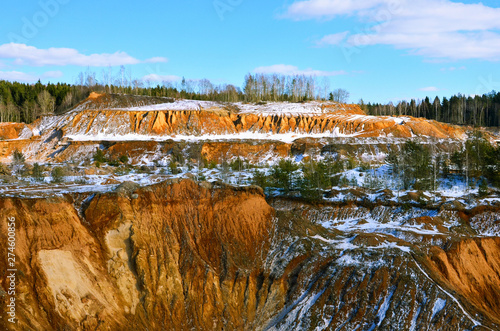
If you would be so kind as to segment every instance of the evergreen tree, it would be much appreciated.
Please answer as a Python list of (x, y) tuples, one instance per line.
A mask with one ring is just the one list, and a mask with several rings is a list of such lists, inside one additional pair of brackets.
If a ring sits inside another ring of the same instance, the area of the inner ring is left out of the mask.
[(273, 166), (271, 170), (271, 176), (274, 180), (274, 183), (277, 188), (283, 189), (285, 193), (287, 193), (294, 188), (297, 182), (297, 178), (294, 174), (295, 171), (299, 169), (298, 165), (292, 161), (287, 159), (281, 159), (278, 164)]

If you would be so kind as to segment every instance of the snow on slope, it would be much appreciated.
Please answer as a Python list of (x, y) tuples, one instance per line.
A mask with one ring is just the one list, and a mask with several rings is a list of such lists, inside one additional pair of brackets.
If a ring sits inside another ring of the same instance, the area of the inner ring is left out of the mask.
[[(231, 103), (243, 114), (258, 114), (263, 116), (276, 115), (286, 115), (291, 116), (306, 115), (315, 115), (333, 113), (339, 111), (344, 111), (349, 110), (344, 104), (328, 103), (313, 101), (314, 102), (302, 103), (278, 102), (272, 102), (260, 104), (239, 102), (237, 103)], [(213, 108), (223, 108), (225, 105), (219, 102), (192, 100), (177, 100), (171, 103), (165, 103), (132, 107), (116, 108), (112, 108), (112, 110), (137, 111), (150, 111), (173, 110), (181, 111), (184, 110), (201, 110)]]
[(232, 134), (212, 135), (208, 134), (196, 136), (192, 135), (186, 136), (188, 135), (157, 135), (125, 134), (124, 135), (102, 132), (104, 133), (73, 135), (65, 135), (66, 138), (76, 141), (165, 141), (169, 140), (178, 141), (214, 141), (237, 140), (270, 140), (291, 143), (295, 140), (301, 138), (307, 138), (350, 137), (354, 137), (360, 134), (341, 134), (338, 128), (332, 132), (326, 131), (328, 132), (313, 134), (304, 134), (289, 132), (281, 134), (264, 133), (244, 132), (236, 134)]
[(221, 104), (217, 102), (208, 101), (188, 100), (176, 100), (175, 102), (169, 103), (165, 103), (150, 105), (139, 106), (135, 107), (117, 108), (113, 108), (112, 110), (138, 111), (150, 111), (173, 110), (181, 111), (186, 110), (200, 110), (212, 108), (221, 106)]

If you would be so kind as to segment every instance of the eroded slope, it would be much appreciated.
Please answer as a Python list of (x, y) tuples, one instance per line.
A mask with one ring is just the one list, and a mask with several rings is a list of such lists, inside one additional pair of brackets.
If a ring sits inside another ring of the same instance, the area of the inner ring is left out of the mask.
[[(6, 245), (6, 217), (17, 217), (18, 311), (19, 329), (52, 330), (138, 329), (163, 330), (199, 329), (204, 330), (240, 329), (327, 329), (402, 330), (497, 329), (500, 292), (498, 286), (500, 241), (498, 237), (485, 238), (477, 235), (470, 220), (496, 211), (488, 207), (469, 215), (462, 211), (448, 210), (403, 209), (396, 205), (357, 206), (351, 203), (343, 204), (310, 205), (299, 201), (276, 199), (269, 206), (259, 188), (238, 188), (186, 180), (141, 188), (130, 183), (123, 184), (114, 192), (92, 195), (75, 195), (47, 200), (10, 198), (0, 199), (2, 214), (0, 244)], [(6, 270), (4, 251), (0, 264), (2, 270)], [(1, 286), (7, 289), (4, 277)], [(8, 327), (3, 319), (1, 328)]]

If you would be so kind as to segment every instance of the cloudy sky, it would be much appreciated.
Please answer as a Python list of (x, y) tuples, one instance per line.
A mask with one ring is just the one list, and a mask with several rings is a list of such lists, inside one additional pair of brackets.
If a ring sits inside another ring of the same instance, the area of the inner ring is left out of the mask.
[(399, 0), (307, 0), (303, 1), (223, 0), (153, 0), (145, 2), (98, 1), (54, 0), (4, 2), (0, 18), (0, 79), (28, 82), (43, 81), (74, 83), (79, 72), (91, 69), (101, 79), (110, 72), (117, 76), (121, 65), (134, 77), (154, 81), (175, 80), (182, 76), (193, 79), (207, 78), (216, 83), (230, 83), (241, 87), (245, 73), (251, 72), (317, 75), (322, 82), (326, 76), (332, 88), (344, 88), (351, 92), (351, 101), (382, 102), (429, 96), (449, 96), (453, 94), (480, 94), (500, 89), (500, 5), (499, 1)]

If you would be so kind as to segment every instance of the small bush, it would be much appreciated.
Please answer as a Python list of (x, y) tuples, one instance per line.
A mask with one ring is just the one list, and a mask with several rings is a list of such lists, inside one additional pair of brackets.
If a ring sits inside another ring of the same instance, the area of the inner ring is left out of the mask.
[(120, 162), (116, 160), (110, 160), (109, 162), (108, 160), (108, 165), (111, 166), (116, 167), (120, 166)]
[(25, 162), (25, 157), (23, 153), (17, 149), (13, 152), (13, 161), (14, 165), (23, 165)]
[(217, 167), (217, 162), (214, 160), (213, 160), (209, 162), (207, 167), (210, 169), (216, 169)]
[(254, 175), (252, 180), (252, 184), (260, 187), (265, 190), (269, 185), (269, 177), (265, 175), (266, 174), (262, 171), (257, 170), (257, 171), (254, 172)]
[(480, 183), (478, 193), (480, 197), (484, 197), (488, 195), (488, 184), (486, 180), (484, 178)]
[(55, 183), (59, 183), (63, 182), (64, 178), (64, 169), (61, 167), (54, 167), (51, 172), (52, 181)]
[(10, 173), (10, 172), (7, 166), (1, 163), (0, 164), (0, 175), (9, 175)]
[(178, 162), (172, 161), (171, 161), (168, 166), (169, 168), (170, 173), (175, 175), (176, 174), (182, 173), (180, 172), (182, 171), (178, 168), (177, 163)]
[(120, 162), (124, 164), (127, 164), (129, 161), (129, 159), (127, 155), (121, 155), (119, 159)]
[(123, 166), (119, 166), (114, 172), (115, 175), (121, 176), (129, 174), (131, 170), (127, 167)]
[(44, 179), (42, 167), (37, 163), (35, 163), (31, 171), (32, 176), (34, 180), (38, 182), (42, 182)]
[(291, 160), (281, 159), (279, 163), (273, 166), (271, 170), (271, 175), (274, 179), (275, 183), (273, 184), (278, 188), (283, 189), (286, 194), (295, 187), (298, 181), (294, 172), (299, 169), (299, 166), (292, 161)]
[(172, 154), (173, 161), (174, 161), (179, 164), (184, 164), (185, 160), (181, 146), (178, 145), (180, 144), (176, 144), (172, 149), (171, 156)]
[(346, 187), (350, 186), (351, 183), (347, 177), (343, 176), (342, 176), (339, 181), (339, 185), (342, 187)]
[(354, 169), (356, 166), (356, 161), (351, 157), (349, 157), (345, 162), (345, 168), (348, 170)]
[(104, 153), (101, 149), (97, 149), (93, 157), (94, 161), (98, 162), (102, 164), (102, 163), (106, 163), (107, 161), (106, 157), (105, 157)]
[(323, 199), (323, 192), (317, 189), (313, 189), (301, 188), (300, 193), (301, 193), (301, 197), (310, 202), (319, 201)]
[(230, 165), (231, 170), (236, 171), (243, 170), (244, 168), (244, 163), (242, 159), (238, 157), (238, 158), (231, 162)]

